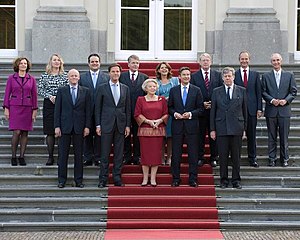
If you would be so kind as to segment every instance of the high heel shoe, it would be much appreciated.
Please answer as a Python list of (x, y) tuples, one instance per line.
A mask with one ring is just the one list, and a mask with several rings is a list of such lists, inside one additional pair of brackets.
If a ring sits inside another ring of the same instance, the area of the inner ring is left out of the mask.
[(142, 182), (141, 187), (146, 187), (147, 185), (147, 183), (143, 183)]
[(157, 185), (157, 183), (151, 183), (152, 188), (153, 187), (156, 187)]
[(17, 159), (18, 158), (14, 157), (12, 158), (11, 159), (11, 165), (13, 166), (17, 166), (18, 162), (17, 163)]
[(47, 163), (46, 161), (46, 166), (48, 166), (53, 165), (54, 161), (54, 158), (53, 157), (49, 157)]
[(171, 164), (171, 159), (167, 159), (165, 163), (165, 165), (166, 165), (170, 166)]
[(18, 159), (20, 167), (21, 166), (26, 166), (26, 162), (24, 158), (25, 157), (19, 157)]

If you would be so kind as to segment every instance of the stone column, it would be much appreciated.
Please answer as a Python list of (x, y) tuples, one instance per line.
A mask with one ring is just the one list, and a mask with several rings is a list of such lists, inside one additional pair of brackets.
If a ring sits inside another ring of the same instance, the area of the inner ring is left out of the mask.
[(45, 5), (37, 8), (37, 13), (33, 20), (32, 39), (32, 61), (35, 63), (47, 63), (51, 54), (56, 53), (61, 55), (66, 63), (86, 63), (86, 58), (90, 53), (90, 21), (86, 14), (88, 13), (83, 6), (49, 6)]
[(248, 50), (251, 54), (251, 63), (259, 64), (263, 63), (264, 64), (270, 62), (270, 57), (273, 52), (278, 52), (282, 54), (283, 58), (287, 58), (287, 44), (283, 39), (284, 32), (280, 31), (280, 21), (276, 17), (276, 11), (272, 8), (229, 8), (226, 13), (227, 15), (223, 22), (222, 43), (222, 51), (221, 62), (223, 63), (232, 64), (237, 63), (238, 54), (243, 50)]

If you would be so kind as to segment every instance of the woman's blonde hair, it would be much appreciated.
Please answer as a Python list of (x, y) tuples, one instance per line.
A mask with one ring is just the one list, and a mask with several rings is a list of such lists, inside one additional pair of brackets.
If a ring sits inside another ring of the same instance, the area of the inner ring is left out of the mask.
[(51, 74), (52, 70), (52, 60), (54, 56), (58, 57), (59, 58), (61, 63), (59, 69), (59, 73), (60, 75), (64, 73), (64, 62), (61, 56), (60, 55), (55, 53), (56, 54), (52, 54), (46, 67), (46, 72), (49, 74)]

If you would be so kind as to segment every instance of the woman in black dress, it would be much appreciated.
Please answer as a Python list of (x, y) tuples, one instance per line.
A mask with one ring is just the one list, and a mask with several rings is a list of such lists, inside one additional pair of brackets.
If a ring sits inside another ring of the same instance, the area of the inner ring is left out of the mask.
[(53, 157), (55, 141), (54, 122), (54, 107), (57, 91), (59, 87), (64, 86), (68, 84), (67, 74), (68, 73), (64, 72), (63, 60), (59, 54), (53, 54), (50, 58), (48, 63), (46, 67), (46, 72), (42, 74), (39, 80), (38, 85), (38, 94), (44, 98), (43, 107), (43, 130), (46, 135), (46, 140), (49, 157), (46, 165), (53, 165), (54, 161), (54, 157)]

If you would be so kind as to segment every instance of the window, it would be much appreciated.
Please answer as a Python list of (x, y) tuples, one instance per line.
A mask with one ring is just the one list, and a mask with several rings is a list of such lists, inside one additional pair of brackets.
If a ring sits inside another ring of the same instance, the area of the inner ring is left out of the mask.
[(15, 18), (15, 0), (0, 0), (0, 30), (1, 28), (0, 35), (0, 49), (14, 49), (16, 48), (16, 44), (15, 23), (16, 23)]

